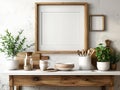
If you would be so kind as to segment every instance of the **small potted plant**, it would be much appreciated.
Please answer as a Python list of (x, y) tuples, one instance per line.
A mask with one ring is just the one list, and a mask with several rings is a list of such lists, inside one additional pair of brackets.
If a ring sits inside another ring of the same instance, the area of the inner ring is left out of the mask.
[(120, 60), (120, 53), (112, 53), (110, 59), (110, 69), (112, 70), (116, 70), (117, 68), (117, 64)]
[(111, 56), (110, 48), (108, 48), (102, 44), (99, 44), (98, 47), (95, 48), (96, 52), (95, 54), (97, 58), (98, 62), (97, 60), (97, 66), (98, 70), (105, 71), (105, 70), (109, 70), (110, 68), (110, 54)]
[(16, 69), (18, 69), (19, 65), (19, 64), (18, 60), (15, 60), (16, 55), (20, 52), (24, 51), (32, 46), (33, 46), (33, 44), (27, 45), (25, 45), (26, 39), (25, 37), (21, 38), (21, 36), (23, 32), (23, 30), (19, 31), (18, 34), (19, 35), (13, 36), (7, 29), (5, 32), (5, 35), (0, 35), (0, 52), (2, 52), (6, 54), (9, 59), (8, 61), (7, 59), (6, 65), (7, 69), (11, 70)]

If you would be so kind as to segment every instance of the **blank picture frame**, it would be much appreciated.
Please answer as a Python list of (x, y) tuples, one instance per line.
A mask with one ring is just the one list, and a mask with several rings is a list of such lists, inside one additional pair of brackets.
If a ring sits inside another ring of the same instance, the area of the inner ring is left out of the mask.
[(90, 30), (93, 31), (104, 31), (105, 29), (105, 15), (90, 15)]
[(35, 51), (36, 53), (47, 54), (76, 54), (77, 52), (77, 50), (84, 49), (88, 49), (88, 4), (83, 2), (62, 2), (39, 2), (35, 3), (35, 41)]

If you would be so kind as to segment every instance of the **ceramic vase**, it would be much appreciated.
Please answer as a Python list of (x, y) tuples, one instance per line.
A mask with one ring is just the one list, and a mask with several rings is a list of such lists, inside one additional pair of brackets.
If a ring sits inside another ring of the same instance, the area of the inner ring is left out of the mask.
[(80, 56), (79, 59), (79, 69), (82, 70), (89, 70), (93, 69), (93, 67), (91, 63), (91, 57), (89, 56)]
[(101, 71), (106, 71), (110, 69), (110, 62), (97, 62), (97, 69)]
[(6, 61), (6, 66), (7, 70), (14, 70), (19, 69), (19, 60), (16, 60), (16, 57), (9, 59)]

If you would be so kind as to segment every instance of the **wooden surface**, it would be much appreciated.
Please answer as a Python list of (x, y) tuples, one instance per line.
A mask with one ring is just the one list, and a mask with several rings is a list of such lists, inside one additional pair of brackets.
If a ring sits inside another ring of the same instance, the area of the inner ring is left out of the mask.
[(37, 2), (34, 4), (39, 5), (84, 5), (88, 3), (84, 2)]
[(112, 86), (113, 85), (112, 81), (112, 77), (110, 76), (103, 76), (101, 79), (101, 76), (94, 76), (96, 77), (92, 76), (14, 76), (14, 84), (17, 86), (35, 86), (39, 85), (37, 86), (41, 85), (46, 86), (46, 85), (53, 86), (110, 86), (108, 85)]
[(20, 86), (16, 86), (16, 90), (20, 90), (21, 89)]
[[(10, 88), (11, 86), (10, 90), (15, 90), (13, 89), (13, 85), (15, 86), (42, 86), (40, 85), (45, 86), (98, 86), (102, 87), (101, 90), (106, 90), (104, 86), (108, 86), (109, 88), (109, 90), (114, 90), (113, 87), (113, 82), (114, 84), (113, 80), (114, 80), (113, 76), (33, 76), (35, 75), (30, 76), (32, 75), (28, 76), (30, 75), (26, 76), (22, 75), (23, 76), (19, 75), (14, 75), (16, 76), (10, 76)], [(16, 90), (20, 90), (20, 87), (18, 87), (18, 89)]]
[(13, 76), (9, 76), (9, 82), (10, 90), (14, 90), (14, 80)]

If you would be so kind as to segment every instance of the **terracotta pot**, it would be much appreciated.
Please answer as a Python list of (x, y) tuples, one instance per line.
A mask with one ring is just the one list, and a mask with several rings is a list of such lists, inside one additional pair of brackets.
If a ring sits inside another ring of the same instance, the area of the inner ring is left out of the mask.
[(117, 64), (110, 64), (110, 70), (117, 70)]

